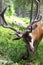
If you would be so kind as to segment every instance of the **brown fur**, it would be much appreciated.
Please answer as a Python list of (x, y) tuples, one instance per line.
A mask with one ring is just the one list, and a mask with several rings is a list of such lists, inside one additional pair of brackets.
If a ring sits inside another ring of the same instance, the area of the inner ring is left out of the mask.
[(35, 50), (36, 49), (38, 45), (41, 40), (43, 37), (43, 29), (40, 23), (38, 22), (34, 24), (37, 24), (37, 28), (36, 26), (35, 31), (34, 29), (31, 33), (33, 37), (35, 43), (34, 44), (35, 48), (36, 46)]
[(43, 30), (40, 24), (41, 23), (36, 23), (37, 25), (36, 29), (32, 31), (32, 33), (34, 40), (37, 40), (38, 42), (38, 38), (39, 40), (42, 36)]

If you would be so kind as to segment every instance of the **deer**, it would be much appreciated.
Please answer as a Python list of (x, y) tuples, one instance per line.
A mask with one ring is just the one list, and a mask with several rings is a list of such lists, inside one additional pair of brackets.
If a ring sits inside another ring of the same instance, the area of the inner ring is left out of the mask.
[(4, 28), (8, 28), (14, 31), (16, 36), (18, 36), (12, 40), (18, 40), (22, 38), (24, 39), (22, 40), (26, 43), (27, 49), (27, 54), (28, 52), (27, 57), (28, 57), (31, 52), (32, 58), (31, 62), (33, 60), (35, 51), (37, 50), (39, 44), (43, 37), (43, 29), (41, 23), (39, 21), (41, 20), (42, 16), (39, 16), (39, 19), (37, 16), (35, 19), (29, 26), (27, 26), (26, 30), (23, 32), (22, 32), (18, 30), (17, 30), (7, 23), (4, 17), (4, 14), (7, 8), (6, 8), (0, 13), (0, 17), (2, 17), (3, 21), (5, 24), (1, 24)]

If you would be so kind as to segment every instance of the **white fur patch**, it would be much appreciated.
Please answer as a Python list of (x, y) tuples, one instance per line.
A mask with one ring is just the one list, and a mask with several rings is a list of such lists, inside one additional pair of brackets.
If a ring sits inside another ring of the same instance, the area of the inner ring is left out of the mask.
[(33, 46), (34, 41), (31, 33), (29, 33), (29, 36), (31, 36), (31, 42), (29, 42), (30, 46), (32, 51), (34, 52), (34, 44)]

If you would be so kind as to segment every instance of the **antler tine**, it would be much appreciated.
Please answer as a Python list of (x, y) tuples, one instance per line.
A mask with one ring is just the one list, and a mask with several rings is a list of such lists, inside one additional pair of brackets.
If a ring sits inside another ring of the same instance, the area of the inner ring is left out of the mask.
[(35, 20), (35, 21), (39, 21), (43, 18), (42, 17), (40, 14), (40, 0), (36, 0), (37, 5), (36, 3), (37, 8), (36, 11), (37, 9), (37, 14)]
[(19, 34), (21, 34), (23, 33), (19, 31), (12, 27), (13, 26), (7, 25), (8, 26), (1, 24), (4, 28), (8, 28), (14, 31)]
[(7, 9), (7, 7), (5, 7), (3, 11), (2, 11), (0, 15), (4, 15), (4, 14)]
[(22, 38), (23, 37), (17, 37), (13, 39), (11, 40), (18, 40)]
[(41, 14), (40, 16), (37, 17), (39, 18), (35, 17), (37, 18), (33, 21), (37, 21), (36, 22), (41, 20), (42, 18)]
[(1, 18), (2, 16), (3, 21), (6, 25), (9, 24), (5, 21), (4, 16), (5, 12), (7, 8), (6, 6), (5, 8), (0, 14)]
[(8, 34), (12, 35), (16, 34), (18, 36), (15, 38), (11, 40), (18, 40), (22, 38), (22, 36), (20, 37), (21, 36), (16, 33), (10, 33)]

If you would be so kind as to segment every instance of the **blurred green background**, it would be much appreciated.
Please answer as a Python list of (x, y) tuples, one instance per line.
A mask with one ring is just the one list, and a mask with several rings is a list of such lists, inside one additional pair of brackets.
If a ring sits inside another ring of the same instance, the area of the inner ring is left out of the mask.
[[(1, 62), (0, 61), (0, 65), (27, 65), (28, 62), (29, 64), (29, 57), (27, 60), (23, 60), (22, 57), (22, 56), (26, 54), (27, 52), (26, 44), (24, 43), (23, 39), (21, 39), (16, 41), (14, 40), (13, 42), (12, 38), (13, 40), (16, 36), (17, 35), (12, 35), (8, 34), (11, 33), (15, 32), (9, 29), (5, 28), (4, 28), (0, 25), (0, 60), (5, 60), (6, 61), (7, 59), (8, 62), (7, 63)], [(6, 22), (10, 23), (8, 24), (10, 25), (18, 30), (23, 31), (26, 29), (24, 28), (30, 24), (30, 14), (31, 4), (31, 0), (0, 0), (0, 12), (5, 8), (3, 7), (7, 7), (8, 5), (8, 7), (5, 13), (5, 18)], [(35, 54), (35, 58), (36, 58), (34, 61), (34, 65), (43, 65), (43, 38), (42, 41), (41, 41)], [(40, 2), (41, 6), (41, 14), (43, 14), (43, 0), (41, 0), (41, 4)], [(0, 24), (3, 23), (2, 19), (0, 17), (0, 21), (1, 23)], [(34, 2), (34, 10), (36, 6)], [(9, 61), (13, 61), (13, 63), (10, 63)], [(41, 21), (42, 23), (43, 18)]]

